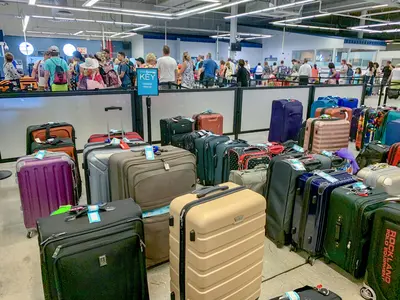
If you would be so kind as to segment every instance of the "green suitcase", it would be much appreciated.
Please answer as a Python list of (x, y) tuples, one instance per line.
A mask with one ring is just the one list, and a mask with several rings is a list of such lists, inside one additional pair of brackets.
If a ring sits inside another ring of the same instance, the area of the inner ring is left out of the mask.
[(377, 209), (385, 204), (385, 200), (389, 197), (382, 188), (371, 189), (368, 194), (364, 194), (363, 191), (356, 193), (353, 184), (337, 188), (333, 191), (330, 198), (324, 247), (325, 257), (353, 275), (354, 277), (359, 278), (363, 276), (366, 269), (369, 251), (371, 237), (372, 225), (374, 214)]

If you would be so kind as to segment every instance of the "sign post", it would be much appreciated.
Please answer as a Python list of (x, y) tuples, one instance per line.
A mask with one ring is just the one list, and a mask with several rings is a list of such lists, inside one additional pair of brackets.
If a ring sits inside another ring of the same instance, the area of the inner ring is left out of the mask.
[(150, 144), (152, 143), (151, 122), (151, 100), (150, 96), (159, 96), (158, 79), (158, 68), (137, 68), (137, 78), (138, 96), (146, 96), (147, 118), (148, 142)]

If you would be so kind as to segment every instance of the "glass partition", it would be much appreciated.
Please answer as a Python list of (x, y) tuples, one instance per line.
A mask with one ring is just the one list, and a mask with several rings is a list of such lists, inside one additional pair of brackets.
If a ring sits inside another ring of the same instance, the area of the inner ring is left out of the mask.
[(349, 62), (352, 64), (353, 68), (358, 67), (362, 68), (366, 68), (368, 66), (368, 62), (370, 61), (374, 61), (374, 56), (375, 58), (376, 51), (367, 50), (359, 49), (352, 49), (349, 55)]
[(296, 51), (292, 51), (292, 59), (295, 59), (300, 61), (304, 61), (304, 59), (308, 59), (306, 60), (313, 62), (314, 60), (314, 50), (300, 50)]
[(315, 61), (317, 65), (320, 69), (322, 67), (327, 67), (330, 62), (332, 62), (333, 54), (333, 49), (318, 49), (320, 50), (316, 50), (316, 56)]
[(348, 60), (348, 53), (349, 49), (342, 49), (338, 48), (340, 49), (336, 49), (336, 54), (334, 64), (335, 62), (335, 66), (336, 65), (340, 64), (343, 59)]

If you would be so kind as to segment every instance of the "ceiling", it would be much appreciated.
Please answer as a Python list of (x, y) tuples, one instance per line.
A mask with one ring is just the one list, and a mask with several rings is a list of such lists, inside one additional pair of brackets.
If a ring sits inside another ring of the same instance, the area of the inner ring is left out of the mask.
[[(22, 35), (24, 26), (27, 36), (73, 37), (90, 39), (101, 38), (103, 29), (105, 36), (114, 39), (126, 39), (138, 33), (149, 32), (164, 32), (181, 34), (211, 36), (225, 35), (229, 32), (231, 20), (237, 20), (239, 25), (280, 30), (284, 27), (289, 31), (350, 37), (360, 37), (387, 40), (400, 39), (400, 0), (394, 0), (294, 0), (231, 0), (166, 0), (136, 0), (132, 1), (118, 0), (101, 1), (91, 0), (86, 1), (72, 0), (0, 0), (0, 27), (6, 35)], [(250, 36), (243, 32), (239, 32), (240, 38), (257, 41), (268, 36)], [(238, 10), (231, 17), (231, 10)]]

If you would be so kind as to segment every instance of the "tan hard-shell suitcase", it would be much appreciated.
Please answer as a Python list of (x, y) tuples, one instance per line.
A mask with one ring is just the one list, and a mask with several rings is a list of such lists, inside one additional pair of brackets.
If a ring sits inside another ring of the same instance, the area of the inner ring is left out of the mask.
[(346, 120), (334, 118), (329, 119), (315, 118), (311, 118), (307, 120), (303, 148), (314, 153), (321, 153), (323, 150), (328, 151), (336, 151), (342, 148), (348, 148), (349, 140), (350, 122)]
[(211, 300), (216, 299), (257, 299), (260, 295), (262, 275), (265, 233), (264, 229), (266, 218), (265, 212), (266, 208), (265, 198), (259, 194), (230, 182), (214, 187), (208, 187), (177, 198), (172, 201), (170, 208), (170, 255), (171, 299)]
[(382, 187), (389, 195), (396, 196), (400, 195), (400, 168), (395, 166), (391, 166), (385, 163), (380, 163), (371, 165), (360, 170), (356, 175), (364, 181), (367, 186), (376, 187)]
[[(140, 206), (144, 214), (144, 226), (146, 242), (146, 248), (147, 266), (155, 265), (167, 261), (169, 257), (169, 248), (168, 241), (169, 227), (168, 222), (169, 218), (168, 209), (158, 210), (169, 205), (172, 200), (179, 196), (190, 192), (194, 190), (196, 186), (196, 160), (194, 155), (186, 150), (170, 146), (162, 147), (161, 155), (155, 155), (155, 160), (146, 160), (143, 151), (134, 152), (130, 151), (112, 154), (109, 160), (109, 172), (111, 196), (112, 201), (129, 198), (133, 198)], [(147, 212), (152, 212), (149, 217), (145, 217)]]

